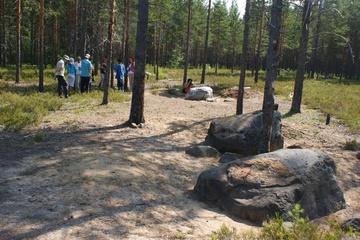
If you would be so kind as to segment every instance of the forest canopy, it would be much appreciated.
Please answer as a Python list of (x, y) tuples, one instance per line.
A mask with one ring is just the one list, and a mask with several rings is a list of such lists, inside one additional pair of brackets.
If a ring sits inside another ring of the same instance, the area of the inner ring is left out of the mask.
[[(319, 74), (330, 77), (334, 75), (345, 78), (359, 78), (360, 70), (359, 56), (360, 52), (360, 2), (349, 0), (312, 0), (311, 5), (311, 13), (308, 46), (306, 54), (306, 70), (309, 75), (316, 78)], [(94, 56), (95, 65), (106, 55), (105, 47), (108, 35), (108, 27), (110, 7), (106, 2), (98, 0), (89, 1), (81, 0), (53, 1), (44, 0), (44, 65), (54, 66), (58, 59), (64, 54), (74, 57), (83, 55), (87, 52)], [(183, 67), (186, 44), (186, 28), (188, 20), (188, 1), (180, 0), (159, 0), (150, 2), (148, 28), (147, 63), (160, 66), (173, 67)], [(0, 66), (17, 64), (17, 36), (20, 35), (20, 64), (39, 65), (39, 44), (41, 4), (37, 1), (23, 0), (12, 1), (0, 0), (1, 37)], [(224, 0), (214, 0), (211, 7), (210, 30), (206, 58), (206, 64), (212, 67), (229, 69), (240, 68), (244, 22), (240, 13), (245, 11), (238, 7), (234, 0), (229, 8)], [(303, 1), (283, 1), (280, 50), (281, 56), (280, 69), (296, 70), (302, 21)], [(247, 56), (247, 70), (254, 70), (257, 63), (264, 70), (269, 30), (271, 1), (251, 0), (250, 11), (250, 25), (249, 44)], [(116, 1), (116, 9), (113, 45), (114, 61), (119, 57), (123, 59), (134, 54), (137, 17), (137, 1)], [(198, 67), (202, 64), (205, 46), (205, 35), (208, 1), (191, 0), (192, 19), (188, 61), (190, 67)], [(259, 52), (260, 62), (256, 63), (257, 52)], [(126, 32), (127, 22), (129, 27)], [(263, 24), (259, 23), (263, 18)]]

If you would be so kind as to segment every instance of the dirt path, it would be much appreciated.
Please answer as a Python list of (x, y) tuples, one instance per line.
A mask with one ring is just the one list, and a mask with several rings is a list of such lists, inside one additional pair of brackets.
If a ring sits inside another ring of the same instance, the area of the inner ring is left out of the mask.
[[(243, 230), (258, 229), (248, 222), (228, 216), (213, 204), (206, 204), (198, 200), (192, 191), (198, 176), (202, 171), (218, 164), (218, 159), (206, 158), (194, 158), (184, 153), (186, 148), (204, 141), (209, 124), (214, 118), (235, 114), (236, 101), (226, 102), (218, 97), (216, 102), (194, 101), (185, 101), (182, 96), (167, 95), (166, 91), (159, 91), (159, 95), (154, 95), (147, 91), (145, 97), (145, 111), (146, 127), (139, 129), (129, 128), (124, 124), (130, 111), (130, 103), (118, 104), (111, 103), (107, 106), (94, 106), (92, 111), (83, 112), (65, 105), (63, 110), (49, 115), (39, 127), (31, 129), (15, 134), (0, 132), (0, 227), (0, 239), (186, 239), (210, 239), (211, 234), (223, 224)], [(326, 127), (324, 115), (304, 108), (304, 113), (283, 119), (283, 129), (286, 147), (295, 144), (307, 148), (326, 152), (336, 160), (338, 168), (338, 179), (346, 197), (348, 208), (336, 214), (343, 218), (359, 212), (360, 208), (358, 201), (360, 194), (360, 161), (355, 158), (356, 153), (343, 150), (345, 141), (355, 139), (360, 143), (360, 135), (349, 135), (342, 126), (334, 122)], [(244, 104), (244, 112), (250, 112), (261, 108), (262, 100), (261, 94), (248, 90)], [(282, 114), (288, 113), (290, 102), (277, 99)], [(44, 138), (40, 143), (31, 143), (37, 134)]]

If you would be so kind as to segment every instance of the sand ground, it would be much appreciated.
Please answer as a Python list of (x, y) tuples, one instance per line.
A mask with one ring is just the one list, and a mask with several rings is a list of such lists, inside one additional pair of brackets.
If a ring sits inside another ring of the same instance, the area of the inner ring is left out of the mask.
[[(86, 111), (67, 103), (61, 110), (51, 113), (39, 126), (29, 128), (17, 133), (0, 132), (0, 239), (183, 239), (207, 239), (224, 224), (228, 226), (237, 228), (239, 232), (259, 229), (249, 222), (229, 216), (214, 204), (201, 202), (192, 190), (200, 173), (210, 167), (219, 165), (217, 158), (195, 158), (184, 153), (185, 149), (191, 146), (203, 143), (211, 120), (215, 118), (232, 115), (236, 112), (236, 101), (226, 101), (218, 95), (215, 102), (184, 100), (183, 94), (171, 95), (165, 90), (159, 89), (156, 94), (148, 88), (145, 94), (145, 128), (131, 129), (126, 123), (130, 110), (130, 102), (120, 103), (109, 103), (107, 107), (96, 104)], [(325, 116), (317, 111), (308, 109), (304, 106), (301, 114), (283, 118), (283, 131), (285, 138), (285, 146), (298, 145), (304, 148), (325, 152), (335, 159), (338, 170), (337, 177), (347, 202), (347, 208), (335, 214), (342, 219), (346, 218), (360, 212), (360, 161), (356, 157), (357, 152), (344, 150), (345, 142), (353, 140), (360, 142), (360, 134), (349, 134), (346, 128), (334, 118), (330, 125), (325, 125)], [(262, 105), (262, 94), (247, 88), (244, 101), (244, 113), (260, 109)], [(281, 113), (285, 114), (289, 111), (291, 102), (287, 99), (276, 99)], [(33, 140), (42, 135), (43, 140), (37, 143)]]

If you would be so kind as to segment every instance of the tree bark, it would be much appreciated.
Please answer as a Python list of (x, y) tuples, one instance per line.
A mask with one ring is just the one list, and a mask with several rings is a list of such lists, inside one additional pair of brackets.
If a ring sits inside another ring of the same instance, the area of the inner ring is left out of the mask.
[(310, 78), (314, 79), (315, 75), (315, 72), (317, 72), (317, 67), (318, 49), (320, 33), (321, 21), (321, 17), (323, 9), (323, 4), (324, 0), (320, 0), (319, 2), (318, 13), (317, 17), (316, 28), (314, 36), (313, 52), (312, 54), (311, 67)]
[(274, 85), (277, 74), (277, 69), (279, 65), (279, 46), (280, 36), (281, 18), (282, 12), (283, 0), (274, 0), (271, 9), (271, 18), (269, 38), (269, 43), (267, 52), (266, 67), (266, 80), (265, 84), (263, 106), (262, 110), (263, 114), (263, 118), (262, 129), (260, 135), (260, 142), (258, 150), (259, 153), (265, 153), (270, 151), (270, 139), (273, 121), (273, 112), (275, 108), (274, 97)]
[(211, 0), (209, 0), (208, 7), (207, 19), (206, 30), (205, 45), (204, 50), (204, 54), (202, 66), (202, 71), (201, 84), (204, 84), (205, 82), (206, 65), (207, 57), (208, 42), (209, 36), (210, 23), (211, 9)]
[(113, 44), (114, 22), (115, 18), (115, 9), (116, 1), (114, 0), (110, 0), (110, 13), (108, 33), (107, 50), (107, 63), (106, 75), (104, 85), (104, 92), (102, 105), (104, 105), (108, 104), (109, 84), (111, 76), (112, 66), (111, 66), (113, 54), (113, 48), (112, 50)]
[[(124, 63), (126, 68), (128, 64), (128, 60), (130, 57), (129, 47), (130, 47), (129, 41), (130, 27), (130, 8), (131, 0), (126, 0), (126, 9), (125, 30), (126, 34), (125, 41), (125, 58)], [(124, 84), (124, 88), (126, 92), (128, 89), (128, 75), (126, 70), (126, 72)]]
[(191, 13), (191, 5), (192, 1), (190, 0), (188, 0), (188, 19), (187, 32), (187, 36), (186, 47), (184, 69), (183, 84), (185, 84), (187, 80), (187, 73), (189, 58), (190, 41), (191, 29), (191, 18), (192, 20)]
[(135, 66), (134, 81), (132, 97), (131, 108), (129, 122), (136, 124), (145, 123), (144, 112), (144, 102), (145, 80), (146, 52), (147, 42), (148, 18), (149, 4), (149, 0), (139, 0), (138, 11), (138, 18), (136, 39), (135, 62)]
[(86, 46), (86, 35), (87, 21), (87, 17), (88, 13), (86, 9), (87, 3), (87, 1), (83, 0), (82, 0), (80, 4), (81, 9), (81, 13), (80, 32), (80, 48), (81, 46), (80, 53), (79, 51), (81, 57), (83, 57), (85, 56), (87, 47)]
[(44, 72), (44, 0), (40, 0), (39, 28), (39, 92), (43, 92), (44, 90), (44, 78), (43, 80)]
[(56, 15), (53, 18), (53, 50), (53, 58), (52, 65), (55, 66), (58, 60), (58, 19)]
[(21, 19), (22, 15), (21, 10), (21, 0), (18, 0), (17, 3), (17, 27), (16, 46), (16, 75), (15, 82), (18, 83), (20, 82), (21, 62)]
[(255, 58), (255, 73), (254, 82), (257, 83), (258, 81), (258, 77), (261, 64), (261, 55), (262, 43), (263, 25), (264, 14), (265, 6), (265, 0), (262, 0), (262, 4), (260, 22), (259, 31), (258, 35), (259, 35), (257, 51)]
[(304, 3), (302, 21), (302, 29), (300, 39), (299, 56), (298, 54), (297, 69), (294, 89), (294, 93), (292, 101), (292, 106), (290, 111), (293, 113), (300, 113), (301, 111), (302, 94), (305, 71), (306, 61), (306, 56), (308, 43), (309, 29), (311, 10), (311, 0), (305, 0)]
[(247, 60), (246, 62), (247, 57), (248, 45), (249, 32), (250, 18), (250, 0), (246, 0), (245, 15), (245, 23), (243, 41), (242, 51), (241, 64), (241, 71), (239, 85), (238, 90), (237, 105), (236, 114), (238, 115), (243, 113), (243, 104), (244, 88), (245, 80), (246, 66)]
[(5, 68), (6, 67), (7, 55), (6, 35), (6, 0), (2, 0), (1, 9), (1, 16), (2, 20), (1, 29), (2, 29), (1, 38), (0, 52), (1, 52), (0, 56), (1, 66)]

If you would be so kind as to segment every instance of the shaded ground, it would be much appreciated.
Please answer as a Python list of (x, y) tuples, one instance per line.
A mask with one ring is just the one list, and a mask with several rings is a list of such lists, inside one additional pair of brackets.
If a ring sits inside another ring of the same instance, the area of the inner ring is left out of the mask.
[[(185, 154), (185, 149), (195, 144), (203, 143), (211, 120), (218, 117), (233, 115), (236, 109), (236, 101), (226, 101), (218, 96), (214, 102), (184, 100), (182, 95), (177, 96), (169, 95), (165, 91), (159, 90), (159, 95), (154, 95), (147, 91), (145, 97), (145, 111), (146, 127), (139, 129), (128, 128), (126, 124), (130, 110), (130, 103), (117, 104), (111, 103), (107, 106), (94, 105), (91, 111), (84, 111), (72, 105), (65, 105), (62, 110), (50, 114), (39, 127), (30, 128), (18, 133), (0, 132), (0, 239), (177, 239), (207, 239), (223, 224), (243, 230), (258, 229), (248, 222), (228, 216), (215, 205), (201, 202), (192, 192), (198, 176), (202, 171), (218, 164), (218, 159), (206, 158), (195, 158)], [(360, 142), (360, 135), (350, 135), (335, 118), (330, 125), (325, 125), (325, 116), (304, 107), (302, 114), (285, 117), (283, 121), (283, 132), (285, 136), (285, 147), (295, 145), (314, 150), (326, 152), (335, 159), (338, 169), (338, 180), (344, 192), (348, 207), (335, 215), (344, 218), (360, 212), (360, 205), (358, 201), (360, 194), (360, 162), (356, 157), (356, 152), (346, 151), (343, 148), (346, 141), (356, 140)], [(247, 88), (244, 103), (244, 113), (261, 109), (262, 95)], [(290, 101), (278, 99), (280, 113), (286, 114), (290, 107)]]

